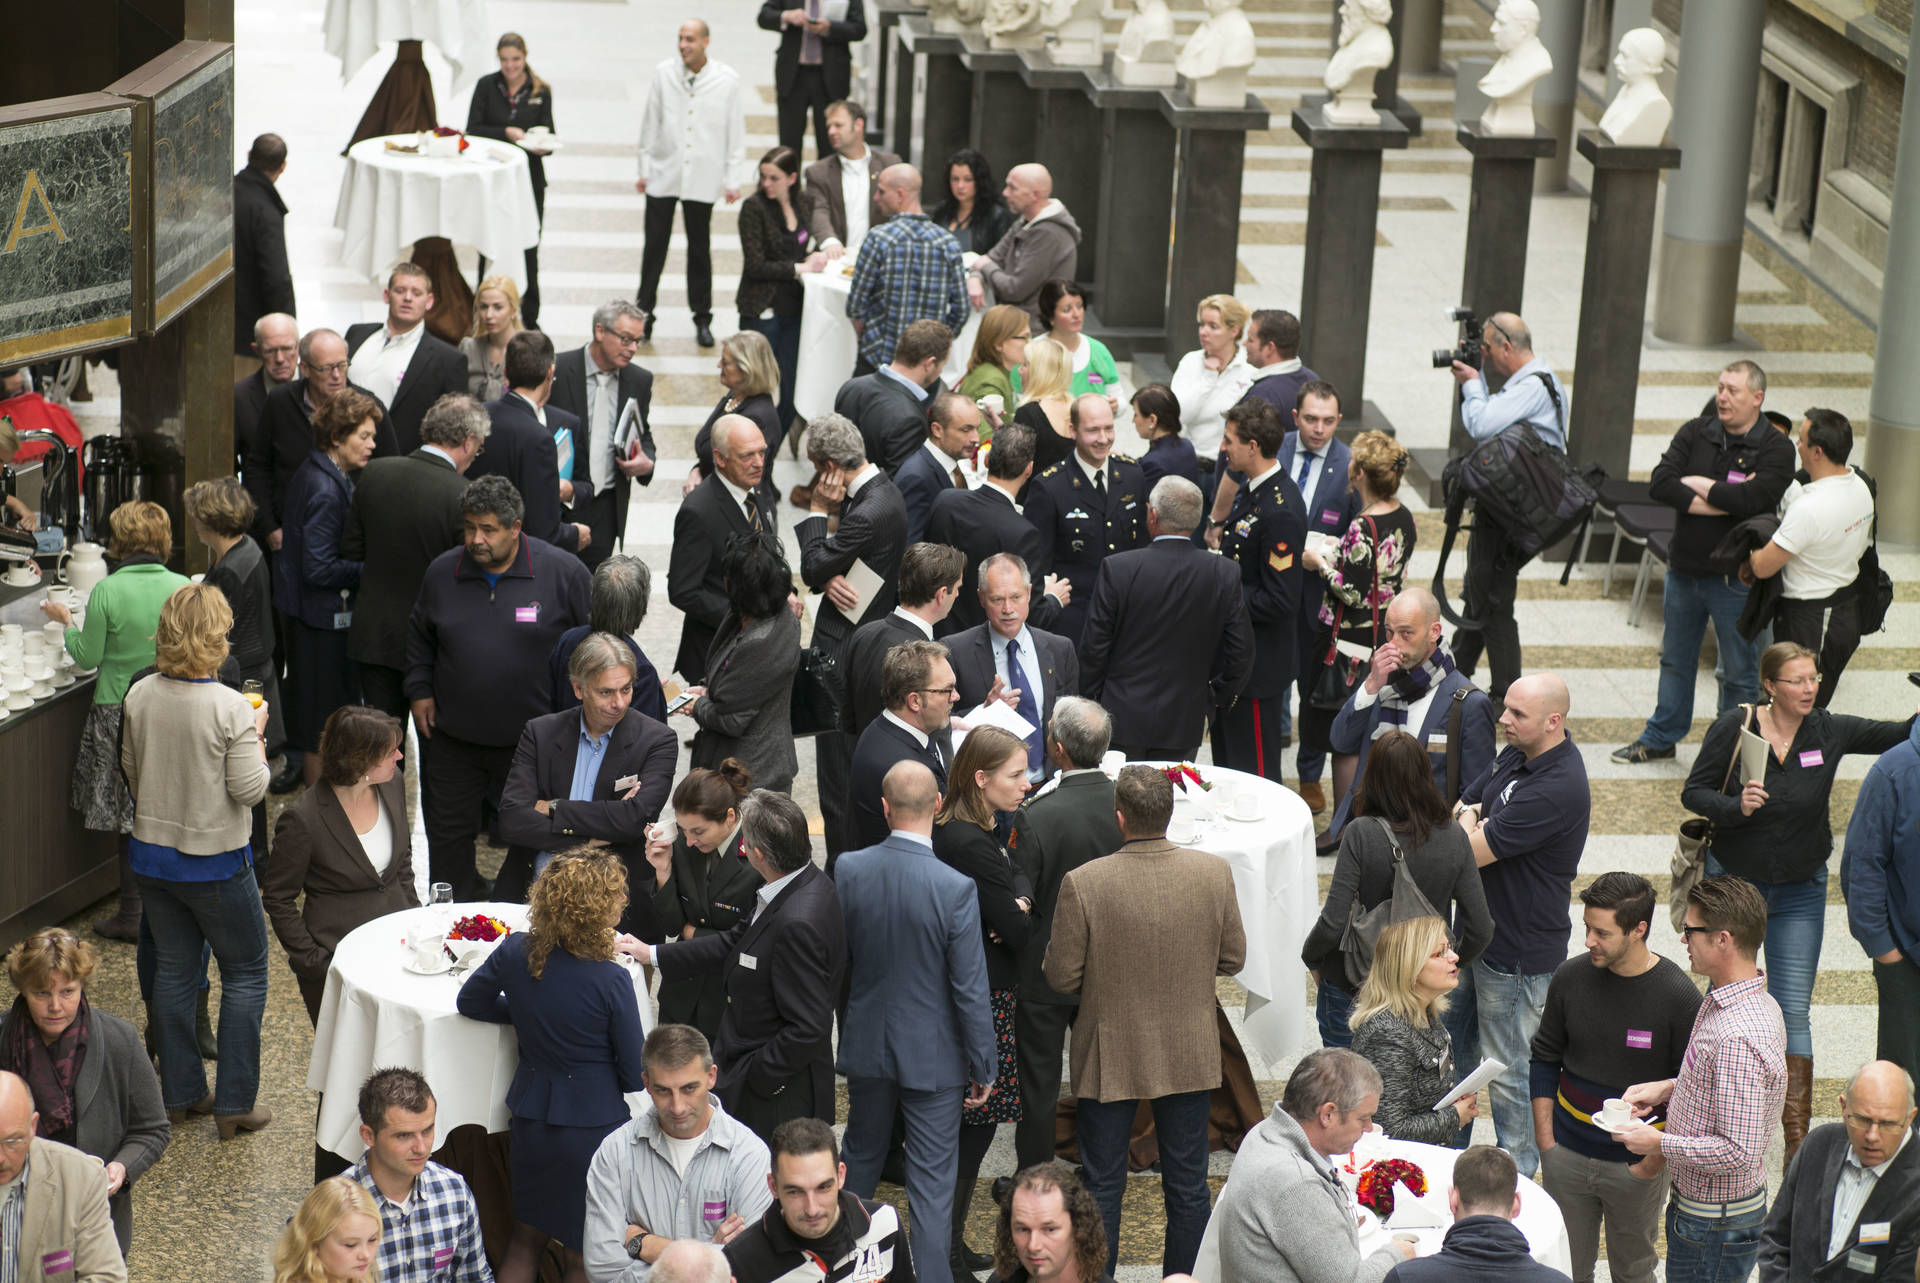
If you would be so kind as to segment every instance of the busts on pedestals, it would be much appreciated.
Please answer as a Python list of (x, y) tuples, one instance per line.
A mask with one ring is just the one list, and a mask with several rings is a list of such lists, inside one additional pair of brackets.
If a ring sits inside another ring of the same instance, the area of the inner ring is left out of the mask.
[(1478, 89), (1491, 100), (1480, 122), (1485, 133), (1498, 136), (1530, 136), (1537, 132), (1532, 107), (1533, 86), (1553, 68), (1550, 54), (1538, 38), (1539, 10), (1532, 0), (1501, 0), (1491, 28), (1496, 47), (1502, 55), (1478, 84)]
[(1049, 51), (1051, 62), (1061, 66), (1099, 67), (1104, 51), (1103, 0), (1068, 0), (1056, 6), (1057, 15), (1049, 20), (1052, 43)]
[(1188, 94), (1196, 107), (1242, 107), (1245, 103), (1247, 74), (1255, 60), (1255, 39), (1251, 24), (1236, 0), (1207, 0), (1208, 17), (1196, 28), (1175, 63), (1177, 74), (1188, 82)]
[(1342, 21), (1338, 47), (1329, 62), (1322, 82), (1333, 96), (1324, 107), (1324, 118), (1332, 124), (1373, 126), (1379, 122), (1374, 103), (1376, 73), (1393, 61), (1393, 45), (1388, 24), (1391, 17), (1391, 0), (1346, 0), (1341, 9)]
[(1622, 146), (1657, 147), (1663, 144), (1672, 115), (1672, 106), (1659, 88), (1656, 78), (1664, 66), (1667, 48), (1663, 37), (1653, 28), (1636, 28), (1623, 34), (1613, 65), (1623, 84), (1599, 121), (1600, 132), (1609, 140)]
[(1134, 11), (1122, 29), (1112, 68), (1114, 77), (1119, 83), (1137, 86), (1170, 86), (1176, 83), (1173, 20), (1166, 0), (1134, 0)]

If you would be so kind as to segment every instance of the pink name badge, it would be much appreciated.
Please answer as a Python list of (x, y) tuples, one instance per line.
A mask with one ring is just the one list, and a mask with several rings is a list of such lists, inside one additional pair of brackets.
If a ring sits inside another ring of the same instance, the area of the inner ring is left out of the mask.
[(1328, 509), (1323, 511), (1321, 520), (1325, 523), (1336, 524), (1340, 521), (1341, 514), (1338, 510)]
[(1802, 768), (1818, 767), (1824, 764), (1823, 751), (1816, 749), (1802, 751), (1798, 756), (1799, 764)]
[(71, 1271), (74, 1267), (74, 1258), (71, 1251), (64, 1249), (42, 1255), (42, 1274), (51, 1275)]
[(1089, 373), (1088, 378), (1089, 385), (1096, 388), (1104, 386), (1104, 380), (1102, 376), (1097, 373)]
[(1739, 484), (1748, 480), (1751, 474), (1737, 471), (1728, 471), (1725, 481), (1729, 484)]
[(1647, 1050), (1652, 1048), (1652, 1034), (1650, 1030), (1629, 1029), (1626, 1033), (1625, 1044), (1630, 1048)]
[(516, 622), (527, 623), (537, 623), (539, 618), (539, 608), (538, 604), (528, 606), (516, 607), (514, 612)]
[(435, 1250), (432, 1256), (432, 1270), (438, 1271), (451, 1264), (456, 1250), (450, 1246), (446, 1246)]
[(724, 1221), (728, 1213), (728, 1205), (725, 1199), (717, 1200), (703, 1200), (702, 1209), (702, 1219), (706, 1221)]

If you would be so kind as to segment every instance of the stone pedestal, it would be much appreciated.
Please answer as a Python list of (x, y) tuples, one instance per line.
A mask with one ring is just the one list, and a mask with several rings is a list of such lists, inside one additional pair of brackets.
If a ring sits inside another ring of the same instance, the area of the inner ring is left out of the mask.
[(1131, 58), (1119, 53), (1112, 55), (1108, 68), (1115, 82), (1126, 86), (1148, 88), (1172, 88), (1178, 83), (1170, 46), (1162, 45), (1159, 49), (1167, 53), (1167, 57)]
[[(1411, 133), (1391, 112), (1381, 110), (1375, 127), (1330, 125), (1319, 104), (1304, 104), (1292, 113), (1291, 127), (1313, 150), (1300, 310), (1302, 360), (1340, 391), (1343, 404), (1363, 405), (1368, 330), (1383, 150), (1407, 148)], [(1180, 318), (1190, 327), (1192, 306)]]
[(1610, 142), (1596, 130), (1578, 135), (1577, 150), (1594, 166), (1575, 363), (1581, 394), (1573, 399), (1569, 438), (1570, 455), (1577, 464), (1598, 463), (1612, 478), (1625, 479), (1628, 474), (1646, 309), (1659, 172), (1681, 164), (1681, 150), (1671, 147), (1627, 147)]
[(963, 41), (956, 35), (934, 31), (928, 17), (909, 17), (895, 25), (895, 95), (888, 119), (892, 120), (889, 148), (921, 170), (929, 191), (940, 191), (937, 170), (952, 152), (968, 144), (974, 78), (961, 62)]
[(984, 38), (969, 32), (962, 37), (961, 62), (971, 76), (969, 131), (970, 143), (989, 158), (997, 175), (1004, 175), (1010, 168), (1032, 157), (1037, 102), (1021, 76), (1022, 55), (1015, 51), (989, 47)]
[[(1477, 119), (1457, 126), (1456, 137), (1473, 157), (1461, 303), (1483, 319), (1501, 310), (1521, 314), (1536, 162), (1554, 154), (1557, 143), (1549, 132), (1538, 128), (1532, 136), (1488, 135)], [(1456, 388), (1449, 448), (1457, 454), (1468, 442), (1459, 413), (1459, 395)]]
[(1088, 98), (1100, 117), (1100, 133), (1090, 148), (1101, 161), (1093, 221), (1101, 234), (1081, 240), (1083, 255), (1091, 238), (1094, 254), (1092, 277), (1095, 288), (1087, 331), (1098, 333), (1117, 357), (1127, 358), (1139, 349), (1160, 349), (1165, 330), (1178, 131), (1162, 110), (1167, 90), (1123, 85), (1106, 72), (1087, 72)]
[[(871, 33), (876, 55), (869, 73), (871, 78), (865, 97), (868, 114), (866, 137), (870, 144), (896, 150), (888, 135), (894, 104), (900, 95), (897, 82), (894, 29), (902, 19), (912, 16), (924, 16), (926, 11), (923, 5), (894, 0), (879, 0), (870, 10)], [(905, 83), (911, 85), (910, 71)]]
[(1054, 39), (1046, 51), (1056, 65), (1098, 69), (1103, 64), (1104, 44), (1104, 31), (1101, 0), (1076, 0), (1070, 16), (1055, 29)]
[(1094, 103), (1092, 76), (1101, 74), (1098, 68), (1064, 64), (1047, 49), (1021, 55), (1021, 78), (1038, 102), (1033, 128), (1033, 158), (1052, 174), (1054, 195), (1072, 212), (1082, 232), (1074, 278), (1088, 286), (1094, 285), (1100, 212), (1102, 112)]
[(1162, 92), (1160, 110), (1179, 134), (1179, 161), (1174, 195), (1173, 224), (1176, 234), (1172, 250), (1164, 328), (1164, 351), (1170, 354), (1188, 350), (1194, 343), (1194, 316), (1200, 298), (1232, 287), (1237, 277), (1237, 253), (1246, 132), (1269, 128), (1270, 115), (1260, 99), (1248, 93), (1237, 107), (1198, 107), (1183, 92)]

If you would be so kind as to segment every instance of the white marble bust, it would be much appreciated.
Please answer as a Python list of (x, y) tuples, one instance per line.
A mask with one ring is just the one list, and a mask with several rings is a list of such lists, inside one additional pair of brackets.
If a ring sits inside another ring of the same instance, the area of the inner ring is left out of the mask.
[(1346, 0), (1341, 9), (1341, 25), (1338, 47), (1329, 62), (1322, 81), (1333, 96), (1324, 109), (1325, 118), (1334, 124), (1375, 125), (1379, 119), (1373, 104), (1376, 72), (1392, 63), (1393, 49), (1388, 23), (1391, 17), (1391, 0)]
[(1174, 24), (1166, 0), (1133, 0), (1134, 13), (1129, 17), (1120, 34), (1113, 65), (1114, 78), (1123, 84), (1147, 86), (1172, 85), (1177, 81), (1174, 66)]
[(1531, 136), (1536, 130), (1532, 107), (1532, 95), (1535, 84), (1552, 69), (1552, 59), (1537, 35), (1540, 13), (1532, 0), (1501, 0), (1492, 25), (1492, 35), (1501, 56), (1476, 87), (1491, 100), (1480, 122), (1487, 134), (1503, 136)]
[(1665, 62), (1666, 45), (1662, 36), (1653, 28), (1636, 28), (1623, 34), (1613, 65), (1623, 84), (1599, 121), (1600, 132), (1610, 141), (1624, 146), (1655, 147), (1663, 144), (1673, 109), (1655, 81)]
[(986, 0), (981, 26), (993, 48), (1038, 48), (1044, 45), (1042, 22), (1044, 6), (1043, 0)]
[(1045, 23), (1051, 30), (1050, 56), (1055, 65), (1095, 67), (1101, 65), (1104, 46), (1103, 0), (1056, 0)]
[(1188, 93), (1196, 106), (1244, 106), (1247, 73), (1255, 61), (1255, 41), (1253, 29), (1238, 0), (1207, 0), (1208, 16), (1191, 35), (1175, 62), (1175, 70), (1188, 81)]

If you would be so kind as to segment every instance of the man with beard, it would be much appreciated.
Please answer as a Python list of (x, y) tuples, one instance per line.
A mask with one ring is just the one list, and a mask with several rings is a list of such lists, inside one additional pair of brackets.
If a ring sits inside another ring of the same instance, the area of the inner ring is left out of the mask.
[(724, 1248), (736, 1283), (794, 1283), (818, 1277), (823, 1264), (826, 1278), (857, 1277), (864, 1283), (912, 1283), (915, 1277), (908, 1242), (898, 1212), (888, 1203), (862, 1199), (845, 1188), (846, 1168), (830, 1125), (816, 1118), (796, 1118), (781, 1124), (772, 1135), (769, 1185), (775, 1200), (757, 1223), (749, 1226)]

